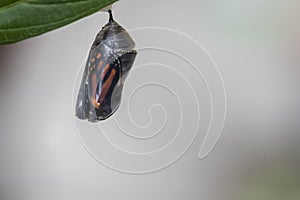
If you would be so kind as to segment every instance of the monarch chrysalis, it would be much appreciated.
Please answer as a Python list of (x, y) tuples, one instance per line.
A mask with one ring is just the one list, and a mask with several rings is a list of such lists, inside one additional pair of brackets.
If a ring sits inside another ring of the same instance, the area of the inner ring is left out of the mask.
[(134, 49), (135, 48), (135, 44), (127, 31), (116, 22), (114, 21), (111, 10), (109, 10), (109, 21), (101, 30), (97, 35), (93, 43), (89, 53), (79, 91), (76, 104), (76, 116), (80, 119), (86, 119), (91, 122), (95, 122), (106, 119), (112, 115), (118, 108), (120, 104), (123, 85), (128, 73), (132, 66), (137, 53)]

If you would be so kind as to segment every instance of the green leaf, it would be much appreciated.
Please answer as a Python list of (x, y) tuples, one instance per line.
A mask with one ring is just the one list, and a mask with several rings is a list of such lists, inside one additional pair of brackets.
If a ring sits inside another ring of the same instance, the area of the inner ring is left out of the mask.
[(0, 44), (9, 44), (45, 33), (63, 26), (89, 15), (90, 15), (113, 3), (118, 0), (0, 0)]

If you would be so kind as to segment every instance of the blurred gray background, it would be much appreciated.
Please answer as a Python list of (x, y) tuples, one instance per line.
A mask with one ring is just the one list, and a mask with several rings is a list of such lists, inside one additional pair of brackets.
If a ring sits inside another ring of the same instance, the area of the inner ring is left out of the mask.
[[(202, 161), (197, 158), (200, 145), (203, 140), (203, 134), (199, 134), (191, 147), (182, 158), (166, 169), (153, 173), (138, 175), (122, 173), (109, 169), (92, 158), (83, 147), (77, 135), (74, 123), (74, 111), (72, 107), (74, 82), (78, 82), (77, 73), (82, 66), (95, 35), (107, 21), (107, 14), (100, 12), (67, 26), (35, 38), (14, 44), (0, 47), (0, 110), (0, 200), (33, 200), (38, 199), (55, 200), (105, 199), (110, 200), (125, 199), (138, 200), (163, 199), (167, 200), (188, 199), (192, 200), (205, 199), (209, 200), (230, 199), (300, 199), (300, 136), (299, 132), (300, 102), (299, 78), (300, 74), (300, 52), (299, 1), (286, 0), (242, 1), (238, 0), (216, 1), (155, 1), (121, 0), (114, 8), (115, 19), (123, 26), (129, 29), (153, 26), (174, 29), (189, 35), (204, 46), (218, 65), (226, 87), (227, 97), (227, 117), (221, 138), (211, 154)], [(159, 40), (159, 35), (149, 35), (146, 39)], [(143, 59), (148, 59), (140, 54), (136, 63), (142, 63)], [(137, 103), (142, 108), (143, 103)]]

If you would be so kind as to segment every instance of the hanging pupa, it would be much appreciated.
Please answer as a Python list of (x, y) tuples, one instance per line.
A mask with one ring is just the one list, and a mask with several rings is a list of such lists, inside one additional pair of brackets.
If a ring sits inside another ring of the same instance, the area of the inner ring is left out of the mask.
[(111, 10), (109, 10), (109, 21), (101, 30), (97, 35), (93, 43), (88, 56), (76, 103), (76, 116), (80, 119), (86, 119), (91, 122), (96, 122), (107, 119), (109, 117), (117, 110), (120, 104), (123, 85), (136, 57), (137, 52), (134, 49), (136, 45), (126, 30), (116, 22), (114, 21)]

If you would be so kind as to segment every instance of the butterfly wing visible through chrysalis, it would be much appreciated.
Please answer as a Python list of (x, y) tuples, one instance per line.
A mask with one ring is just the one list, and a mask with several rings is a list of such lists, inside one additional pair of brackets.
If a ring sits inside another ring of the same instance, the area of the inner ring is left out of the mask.
[[(115, 112), (120, 102), (121, 97), (122, 85), (120, 82), (121, 70), (120, 61), (113, 56), (109, 54), (102, 52), (106, 52), (100, 47), (91, 50), (88, 58), (78, 96), (77, 100), (76, 109), (76, 114), (79, 119), (87, 119), (92, 122), (103, 120), (107, 118)], [(118, 95), (113, 95), (114, 89), (120, 92), (114, 94), (120, 94)]]

